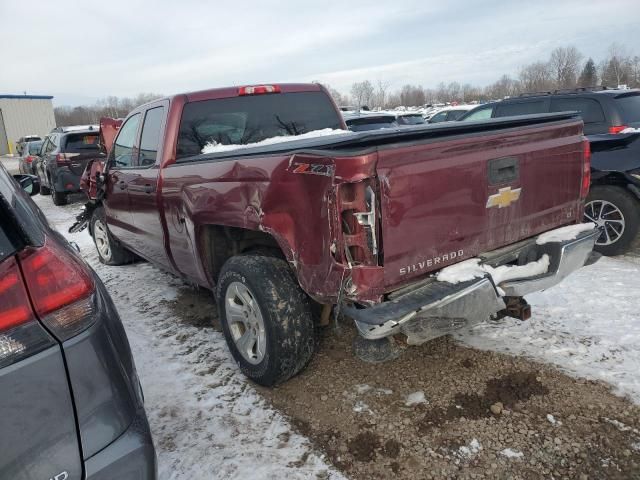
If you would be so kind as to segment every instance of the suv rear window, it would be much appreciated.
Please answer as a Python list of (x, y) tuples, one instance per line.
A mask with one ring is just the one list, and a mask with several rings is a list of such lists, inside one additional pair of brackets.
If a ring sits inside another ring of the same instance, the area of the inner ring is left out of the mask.
[(545, 101), (529, 101), (531, 102), (513, 103), (505, 103), (501, 104), (496, 107), (496, 117), (518, 116), (523, 115), (541, 113), (546, 113)]
[(582, 118), (585, 124), (590, 123), (600, 123), (605, 121), (604, 113), (598, 101), (587, 98), (556, 98), (551, 100), (551, 112), (576, 111), (580, 112)]
[(326, 128), (341, 129), (340, 118), (328, 96), (323, 92), (299, 92), (292, 93), (234, 97), (230, 98), (200, 101), (186, 104), (183, 111), (179, 132), (176, 158), (182, 158), (200, 154), (205, 146), (210, 143), (227, 145), (234, 144), (248, 144), (278, 136), (297, 135)]
[(32, 155), (38, 154), (40, 151), (42, 146), (42, 142), (30, 142), (29, 145), (29, 154)]
[(423, 119), (422, 115), (417, 114), (419, 115), (401, 115), (397, 117), (397, 123), (401, 125), (415, 125), (424, 124), (425, 122), (424, 117)]
[(98, 151), (98, 140), (99, 142), (98, 133), (76, 133), (72, 134), (68, 134), (66, 137), (65, 152), (83, 152), (89, 150), (93, 150)]
[(633, 123), (640, 122), (640, 94), (634, 94), (630, 95), (625, 95), (616, 97), (616, 105), (620, 108), (622, 119), (624, 123)]

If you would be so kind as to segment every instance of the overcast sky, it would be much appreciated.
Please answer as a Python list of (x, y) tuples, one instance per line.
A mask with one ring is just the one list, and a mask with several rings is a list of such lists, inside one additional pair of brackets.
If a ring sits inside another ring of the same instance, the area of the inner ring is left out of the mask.
[(545, 58), (555, 46), (575, 45), (584, 55), (602, 58), (613, 41), (625, 46), (630, 53), (640, 54), (640, 5), (637, 0), (579, 0), (479, 1), (377, 0), (263, 1), (242, 0), (234, 2), (178, 0), (166, 1), (113, 0), (105, 1), (52, 1), (0, 0), (0, 71), (10, 74), (0, 76), (0, 93), (52, 94), (56, 105), (90, 103), (106, 95), (132, 96), (139, 92), (172, 93), (239, 84), (320, 80), (348, 93), (350, 84), (365, 79), (390, 81), (393, 89), (409, 82), (427, 87), (450, 81), (486, 85), (505, 73), (516, 75), (522, 65)]

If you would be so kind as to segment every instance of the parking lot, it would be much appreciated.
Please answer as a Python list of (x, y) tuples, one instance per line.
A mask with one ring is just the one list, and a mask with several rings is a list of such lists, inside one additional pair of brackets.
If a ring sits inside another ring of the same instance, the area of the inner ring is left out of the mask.
[(38, 196), (33, 197), (53, 226), (79, 245), (83, 256), (98, 273), (111, 294), (125, 325), (143, 386), (147, 410), (157, 450), (160, 478), (342, 478), (538, 478), (630, 478), (640, 469), (640, 395), (640, 327), (634, 324), (640, 287), (640, 263), (637, 249), (623, 257), (605, 258), (549, 290), (532, 296), (533, 318), (526, 322), (506, 320), (405, 349), (398, 360), (380, 365), (365, 364), (354, 357), (350, 346), (356, 330), (347, 322), (324, 328), (313, 363), (300, 375), (276, 389), (256, 388), (242, 376), (225, 347), (211, 293), (191, 286), (145, 262), (111, 268), (98, 262), (96, 251), (88, 232), (66, 233), (81, 205), (82, 196), (74, 197), (70, 206), (56, 207), (49, 197)]

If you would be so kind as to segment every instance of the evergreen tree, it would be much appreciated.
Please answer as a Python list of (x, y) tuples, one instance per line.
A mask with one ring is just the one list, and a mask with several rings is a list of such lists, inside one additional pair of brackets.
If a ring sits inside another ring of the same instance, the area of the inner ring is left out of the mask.
[(589, 58), (585, 64), (578, 80), (579, 86), (585, 87), (589, 87), (597, 85), (597, 71), (596, 66), (592, 58)]

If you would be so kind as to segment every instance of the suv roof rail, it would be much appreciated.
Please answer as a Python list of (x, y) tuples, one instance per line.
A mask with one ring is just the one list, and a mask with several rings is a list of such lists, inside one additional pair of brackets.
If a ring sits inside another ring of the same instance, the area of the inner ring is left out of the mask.
[(619, 90), (615, 87), (611, 87), (600, 85), (601, 86), (577, 87), (561, 89), (556, 89), (552, 91), (530, 92), (520, 94), (519, 97), (523, 97), (542, 96), (546, 95), (567, 94), (590, 92), (604, 91), (611, 90)]

